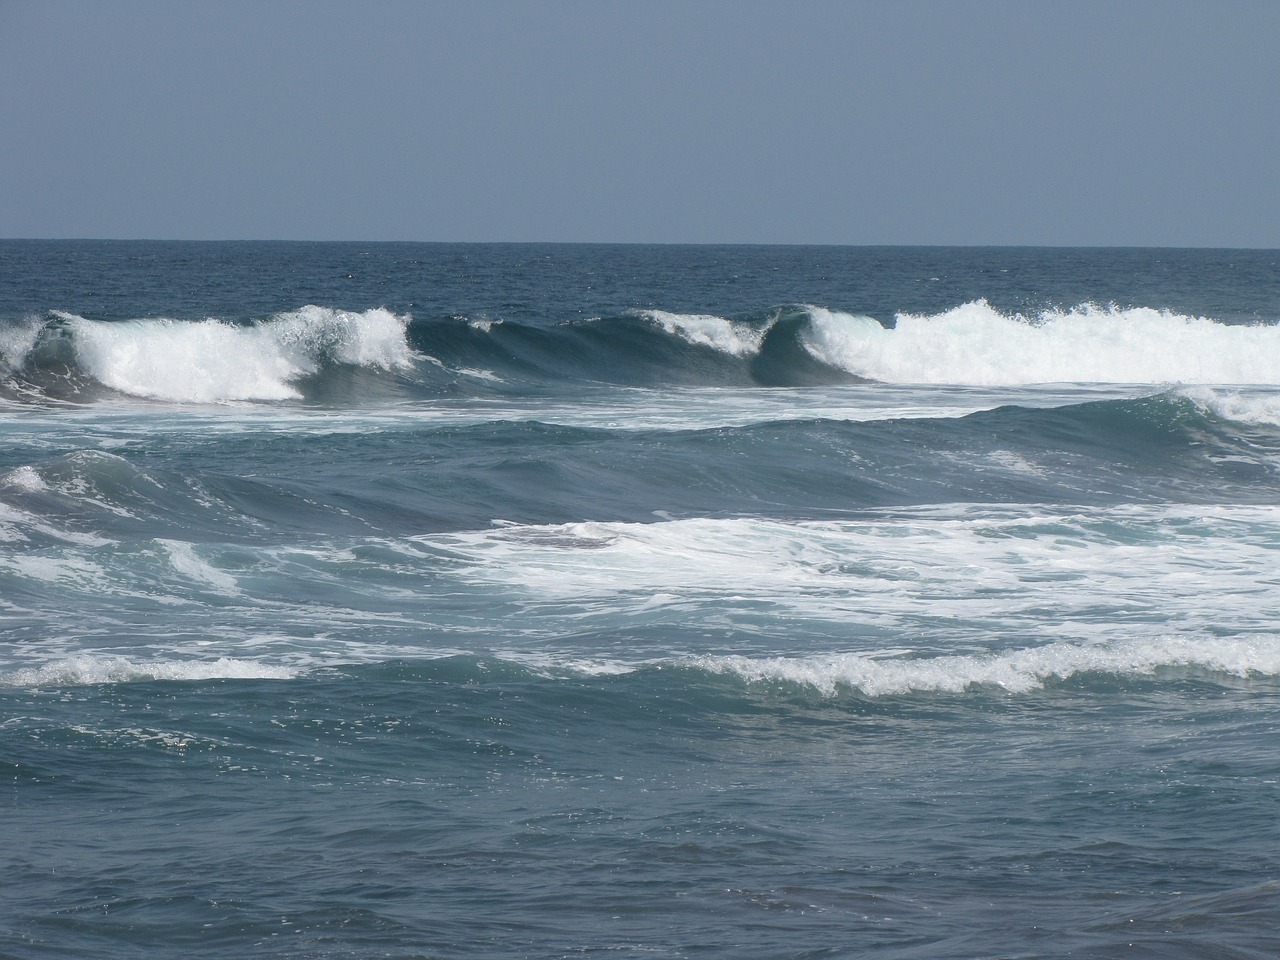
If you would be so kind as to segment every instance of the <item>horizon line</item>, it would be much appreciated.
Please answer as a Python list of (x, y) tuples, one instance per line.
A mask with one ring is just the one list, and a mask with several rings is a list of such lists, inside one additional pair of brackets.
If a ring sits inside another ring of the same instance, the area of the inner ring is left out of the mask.
[(918, 243), (787, 241), (667, 241), (533, 240), (475, 240), (381, 239), (237, 238), (109, 237), (16, 237), (0, 237), (0, 243), (178, 243), (201, 244), (389, 244), (459, 246), (503, 246), (724, 247), (769, 247), (882, 249), (886, 248), (983, 249), (1176, 250), (1265, 251), (1280, 251), (1280, 247), (1243, 245), (1229, 246), (1193, 244), (1095, 243)]

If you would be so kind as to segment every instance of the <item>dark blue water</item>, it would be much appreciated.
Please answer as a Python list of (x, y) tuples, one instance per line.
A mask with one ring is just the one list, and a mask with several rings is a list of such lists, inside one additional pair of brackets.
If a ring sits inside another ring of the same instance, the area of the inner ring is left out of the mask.
[(1280, 253), (1267, 251), (65, 242), (0, 241), (0, 955), (32, 957), (1273, 957), (1280, 910)]

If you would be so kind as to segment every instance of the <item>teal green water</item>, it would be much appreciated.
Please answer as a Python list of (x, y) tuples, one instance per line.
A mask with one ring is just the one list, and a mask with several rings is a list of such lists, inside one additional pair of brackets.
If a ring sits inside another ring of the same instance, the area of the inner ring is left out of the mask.
[(0, 953), (16, 957), (1271, 957), (1280, 916), (1280, 563), (1280, 276), (1276, 252), (44, 242), (0, 242), (0, 827)]

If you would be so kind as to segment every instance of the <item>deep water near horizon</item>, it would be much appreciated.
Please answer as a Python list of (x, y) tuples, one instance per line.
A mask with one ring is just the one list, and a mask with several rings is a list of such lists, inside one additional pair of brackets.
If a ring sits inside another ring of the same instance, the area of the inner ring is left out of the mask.
[(35, 957), (1273, 957), (1280, 907), (1280, 252), (1260, 251), (0, 241), (0, 848), (0, 955)]

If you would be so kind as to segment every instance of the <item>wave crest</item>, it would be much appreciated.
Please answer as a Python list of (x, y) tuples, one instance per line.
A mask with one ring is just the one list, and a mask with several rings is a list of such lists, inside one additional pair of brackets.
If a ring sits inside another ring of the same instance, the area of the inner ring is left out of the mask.
[(112, 390), (144, 398), (190, 403), (248, 400), (284, 400), (301, 398), (295, 382), (331, 364), (388, 370), (409, 368), (414, 355), (406, 340), (407, 319), (380, 308), (356, 313), (313, 305), (243, 327), (217, 320), (181, 321), (160, 318), (108, 323), (65, 314), (56, 315), (59, 332), (69, 336), (76, 364), (81, 371)]
[(899, 383), (1011, 386), (1040, 383), (1211, 384), (1280, 384), (1280, 326), (1238, 326), (1146, 308), (1123, 309), (1086, 304), (1064, 311), (1047, 311), (1036, 317), (1003, 314), (981, 299), (934, 315), (899, 314), (895, 327), (888, 328), (873, 319), (812, 307), (810, 325), (803, 335), (806, 349), (821, 362), (871, 380)]
[(228, 657), (211, 661), (195, 660), (136, 661), (126, 658), (87, 654), (63, 658), (33, 667), (20, 668), (0, 674), (0, 686), (19, 687), (74, 686), (146, 681), (197, 681), (219, 679), (292, 679), (301, 672), (298, 668)]
[(1057, 643), (987, 655), (876, 658), (853, 654), (790, 658), (784, 657), (707, 656), (694, 659), (692, 665), (717, 674), (734, 674), (749, 683), (779, 681), (810, 687), (829, 697), (846, 690), (873, 697), (917, 693), (961, 693), (976, 687), (995, 687), (1011, 693), (1026, 693), (1042, 688), (1047, 681), (1068, 679), (1079, 674), (1094, 673), (1122, 677), (1150, 675), (1163, 668), (1193, 668), (1238, 677), (1280, 675), (1280, 639), (1262, 636), (1249, 638), (1195, 638), (1177, 637), (1088, 645)]
[(735, 322), (718, 316), (679, 314), (651, 309), (640, 314), (669, 334), (679, 337), (692, 345), (706, 347), (736, 357), (749, 357), (758, 353), (770, 324), (757, 327), (741, 322)]
[[(380, 307), (357, 313), (312, 305), (253, 324), (155, 319), (105, 323), (58, 312), (26, 323), (0, 326), (0, 364), (4, 393), (16, 399), (91, 401), (109, 391), (171, 402), (316, 400), (361, 401), (380, 396), (387, 378), (350, 376), (352, 371), (417, 371), (395, 382), (406, 397), (484, 396), (521, 390), (528, 384), (609, 383), (642, 386), (798, 387), (862, 383), (1015, 388), (1038, 384), (1183, 385), (1193, 387), (1280, 386), (1280, 325), (1239, 326), (1147, 308), (1081, 306), (1029, 316), (1002, 313), (983, 299), (930, 315), (899, 314), (893, 327), (873, 318), (811, 305), (783, 305), (741, 318), (647, 310), (548, 327), (480, 318), (413, 322)], [(1235, 410), (1237, 416), (1271, 422), (1269, 412)]]

